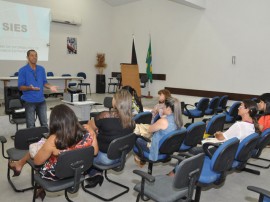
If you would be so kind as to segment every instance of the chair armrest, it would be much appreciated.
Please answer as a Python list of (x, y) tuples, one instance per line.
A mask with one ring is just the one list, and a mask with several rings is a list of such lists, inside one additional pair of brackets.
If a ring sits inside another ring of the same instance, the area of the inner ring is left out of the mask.
[(185, 160), (187, 158), (194, 156), (193, 154), (181, 152), (182, 153), (180, 153), (177, 155), (171, 155), (171, 158), (177, 159), (179, 162)]
[(4, 136), (0, 136), (0, 140), (2, 144), (6, 143), (7, 141), (5, 137)]
[(143, 136), (137, 135), (137, 139), (138, 138), (145, 140), (147, 142), (151, 142), (151, 140), (150, 139)]
[(248, 186), (247, 189), (255, 192), (260, 194), (261, 195), (265, 196), (270, 198), (270, 192), (264, 189), (258, 187), (252, 186)]
[(133, 170), (133, 173), (138, 175), (142, 177), (142, 178), (147, 180), (147, 181), (151, 182), (151, 183), (155, 181), (155, 177), (154, 177), (151, 175), (143, 171), (139, 170)]
[(213, 156), (211, 152), (210, 152), (208, 147), (211, 146), (217, 147), (216, 148), (220, 146), (220, 144), (218, 143), (212, 143), (211, 142), (203, 144), (203, 149), (205, 153), (205, 155), (209, 156), (208, 157), (212, 158), (212, 156)]

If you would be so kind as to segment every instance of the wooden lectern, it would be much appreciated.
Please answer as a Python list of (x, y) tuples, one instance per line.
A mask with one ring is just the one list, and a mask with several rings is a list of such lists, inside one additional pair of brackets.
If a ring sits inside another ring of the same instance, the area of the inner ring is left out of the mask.
[(138, 65), (122, 63), (121, 66), (122, 82), (122, 86), (124, 86), (128, 85), (135, 89), (137, 93), (138, 96), (141, 97), (141, 89), (140, 85), (139, 70)]

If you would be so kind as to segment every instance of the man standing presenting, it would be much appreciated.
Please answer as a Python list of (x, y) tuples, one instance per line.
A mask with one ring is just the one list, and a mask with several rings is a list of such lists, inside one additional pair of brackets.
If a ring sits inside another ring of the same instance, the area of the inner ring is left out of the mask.
[(28, 63), (24, 66), (19, 69), (18, 82), (18, 86), (19, 90), (21, 90), (23, 94), (21, 98), (25, 102), (26, 122), (27, 128), (35, 127), (35, 112), (36, 112), (40, 122), (40, 125), (43, 126), (48, 127), (47, 118), (47, 108), (45, 98), (43, 92), (43, 86), (49, 89), (53, 92), (57, 92), (57, 87), (51, 85), (47, 82), (46, 75), (44, 67), (37, 65), (37, 58), (38, 58), (36, 50), (27, 50), (27, 57)]

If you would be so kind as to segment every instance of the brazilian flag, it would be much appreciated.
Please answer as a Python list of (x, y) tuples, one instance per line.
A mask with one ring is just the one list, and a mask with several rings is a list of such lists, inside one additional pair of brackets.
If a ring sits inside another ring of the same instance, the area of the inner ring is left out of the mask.
[(146, 71), (148, 78), (152, 84), (152, 81), (152, 60), (151, 45), (151, 38), (150, 40), (148, 50), (146, 60), (147, 65), (146, 70)]

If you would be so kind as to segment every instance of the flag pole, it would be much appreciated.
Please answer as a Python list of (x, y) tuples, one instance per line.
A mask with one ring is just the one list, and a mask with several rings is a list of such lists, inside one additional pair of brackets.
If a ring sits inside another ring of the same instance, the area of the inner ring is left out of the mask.
[(154, 97), (152, 95), (151, 97), (150, 90), (150, 80), (148, 80), (148, 95), (144, 97), (146, 98), (150, 98), (149, 99)]

